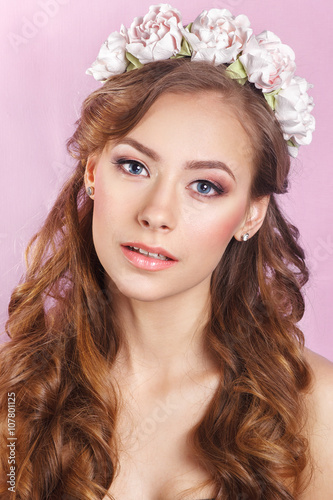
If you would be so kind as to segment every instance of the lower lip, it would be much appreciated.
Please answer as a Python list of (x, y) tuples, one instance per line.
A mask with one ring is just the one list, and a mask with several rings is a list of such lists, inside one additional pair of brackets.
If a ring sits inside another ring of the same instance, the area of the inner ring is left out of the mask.
[(147, 256), (134, 251), (129, 248), (125, 246), (120, 246), (127, 260), (131, 263), (136, 267), (140, 269), (151, 271), (157, 271), (169, 268), (175, 265), (179, 261), (171, 260), (162, 260)]

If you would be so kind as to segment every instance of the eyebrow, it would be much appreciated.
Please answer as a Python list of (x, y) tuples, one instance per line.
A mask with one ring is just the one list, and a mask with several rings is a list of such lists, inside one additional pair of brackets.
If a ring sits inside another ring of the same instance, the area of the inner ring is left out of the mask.
[[(224, 163), (220, 161), (214, 160), (203, 160), (199, 161), (190, 161), (185, 165), (185, 169), (219, 169), (225, 171), (236, 183), (236, 179), (231, 169)], [(121, 144), (127, 144), (131, 146), (147, 156), (156, 162), (160, 160), (160, 156), (156, 152), (139, 142), (134, 139), (126, 137), (114, 143), (114, 147)]]

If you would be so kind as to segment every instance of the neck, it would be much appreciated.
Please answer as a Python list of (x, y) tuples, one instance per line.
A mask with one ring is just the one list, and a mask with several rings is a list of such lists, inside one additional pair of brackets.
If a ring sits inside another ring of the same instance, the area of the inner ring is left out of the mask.
[(157, 373), (159, 380), (169, 380), (187, 374), (207, 369), (209, 357), (205, 350), (204, 329), (209, 317), (210, 305), (210, 298), (209, 289), (207, 289), (203, 299), (203, 291), (195, 287), (180, 296), (174, 296), (151, 302), (146, 302), (126, 297), (119, 293), (113, 299), (117, 316), (120, 321), (123, 339), (121, 350), (118, 357), (122, 375), (133, 378), (138, 381), (147, 380), (152, 377), (156, 380)]

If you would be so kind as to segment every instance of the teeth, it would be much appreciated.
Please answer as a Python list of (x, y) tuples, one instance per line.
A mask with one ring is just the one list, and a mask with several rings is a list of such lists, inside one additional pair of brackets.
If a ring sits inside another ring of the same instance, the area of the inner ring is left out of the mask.
[(142, 249), (138, 247), (133, 247), (129, 246), (130, 249), (136, 251), (141, 254), (147, 256), (157, 259), (164, 260), (170, 260), (169, 258), (161, 254), (155, 253), (151, 253)]
[(157, 259), (158, 258), (162, 260), (171, 260), (171, 259), (163, 255), (159, 254), (156, 255), (158, 255)]
[(159, 254), (155, 253), (149, 253), (149, 257), (150, 256), (154, 258), (158, 258), (161, 256)]
[(138, 250), (139, 254), (140, 253), (147, 256), (149, 255), (149, 252), (144, 250), (140, 248)]

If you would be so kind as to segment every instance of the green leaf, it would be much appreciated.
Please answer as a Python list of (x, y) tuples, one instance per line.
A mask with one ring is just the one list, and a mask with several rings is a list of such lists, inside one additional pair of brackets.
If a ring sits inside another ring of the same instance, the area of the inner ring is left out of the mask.
[(238, 58), (236, 61), (229, 65), (226, 71), (229, 77), (238, 81), (238, 83), (244, 85), (248, 79), (247, 74), (244, 67)]
[(130, 53), (126, 51), (125, 56), (126, 58), (129, 62), (129, 64), (126, 69), (127, 72), (132, 70), (141, 68), (143, 65), (137, 58)]
[(185, 56), (191, 57), (192, 53), (192, 49), (190, 45), (186, 39), (184, 38), (183, 38), (180, 51), (174, 56), (171, 57), (174, 58), (187, 57)]
[[(180, 51), (174, 56), (171, 57), (171, 59), (175, 58), (186, 57), (191, 57), (193, 51), (191, 46), (187, 40), (183, 37), (182, 40)], [(193, 23), (191, 23), (184, 29), (188, 29), (189, 32)]]
[(263, 93), (266, 100), (269, 105), (273, 111), (275, 111), (276, 105), (276, 100), (275, 96), (279, 93), (281, 89), (278, 89), (269, 93)]
[(264, 93), (264, 96), (271, 109), (274, 111), (275, 109), (275, 96), (270, 93)]
[(296, 144), (290, 139), (287, 141), (287, 145), (291, 147), (295, 147), (297, 148), (300, 147)]

